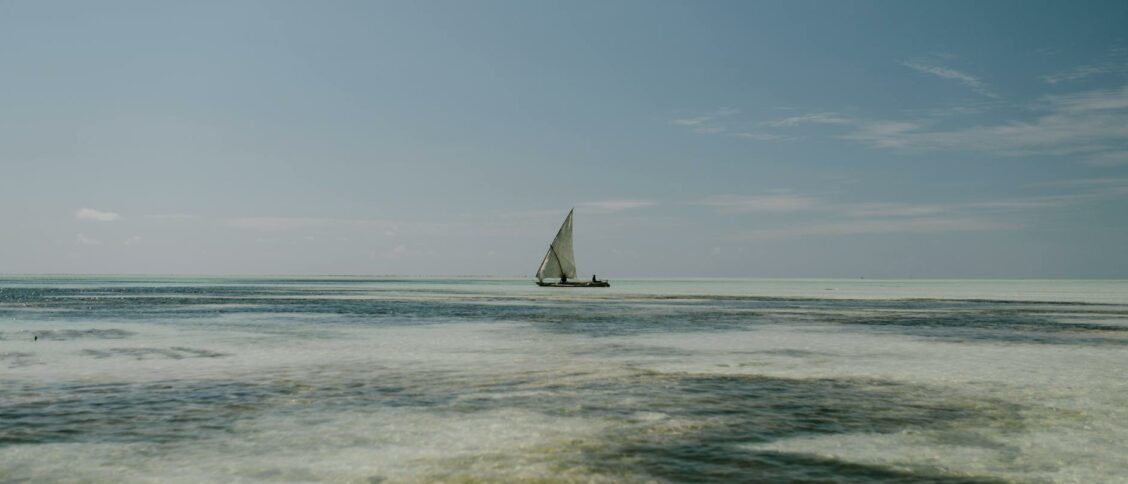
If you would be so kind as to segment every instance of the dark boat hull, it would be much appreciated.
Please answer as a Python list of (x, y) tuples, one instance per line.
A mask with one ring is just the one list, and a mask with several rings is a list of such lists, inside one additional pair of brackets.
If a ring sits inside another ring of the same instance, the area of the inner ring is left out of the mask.
[(536, 284), (542, 287), (610, 287), (609, 281), (597, 281), (567, 282), (563, 283), (557, 282), (554, 283), (537, 281)]

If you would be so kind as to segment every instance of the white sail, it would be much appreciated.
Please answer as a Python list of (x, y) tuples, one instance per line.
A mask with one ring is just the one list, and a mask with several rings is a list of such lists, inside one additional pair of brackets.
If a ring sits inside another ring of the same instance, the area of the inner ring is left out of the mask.
[(541, 280), (548, 278), (563, 278), (576, 279), (576, 267), (573, 249), (572, 224), (573, 213), (570, 211), (549, 248), (537, 272), (536, 279)]

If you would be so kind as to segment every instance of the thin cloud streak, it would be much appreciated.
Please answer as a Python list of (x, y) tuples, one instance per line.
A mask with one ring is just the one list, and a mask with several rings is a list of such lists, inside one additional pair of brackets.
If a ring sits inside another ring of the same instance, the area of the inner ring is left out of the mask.
[(507, 236), (540, 233), (530, 225), (530, 221), (554, 220), (558, 222), (567, 212), (553, 211), (514, 212), (486, 217), (468, 217), (449, 222), (429, 222), (380, 219), (356, 219), (325, 217), (247, 217), (222, 220), (223, 224), (231, 228), (261, 233), (296, 234), (322, 233), (331, 234), (350, 233), (359, 236), (381, 238), (422, 237), (438, 238), (461, 237), (469, 233), (481, 236)]
[(1043, 76), (1043, 80), (1048, 84), (1055, 85), (1064, 82), (1079, 80), (1094, 76), (1108, 74), (1121, 74), (1128, 73), (1128, 64), (1104, 63), (1097, 65), (1081, 66), (1071, 70)]
[(81, 208), (75, 212), (75, 219), (84, 220), (106, 222), (115, 221), (121, 218), (120, 214), (113, 212), (105, 211), (101, 211), (89, 208)]
[(706, 198), (695, 203), (712, 207), (724, 212), (746, 213), (751, 212), (789, 212), (816, 209), (823, 203), (820, 199), (813, 197), (785, 194), (772, 194), (768, 195), (755, 195), (751, 196), (737, 195), (719, 195)]
[(1105, 60), (1096, 63), (1078, 66), (1074, 68), (1049, 74), (1042, 77), (1045, 82), (1051, 85), (1055, 85), (1060, 83), (1081, 80), (1091, 77), (1109, 74), (1128, 74), (1128, 49), (1121, 47), (1115, 47), (1108, 50), (1104, 56)]
[(865, 144), (875, 148), (900, 150), (907, 152), (946, 151), (971, 151), (1003, 156), (1066, 156), (1078, 162), (1095, 166), (1120, 166), (1128, 164), (1128, 151), (1122, 147), (1128, 138), (1128, 85), (1116, 89), (1096, 90), (1070, 94), (1045, 97), (1031, 104), (1028, 109), (1040, 114), (1033, 119), (1008, 121), (1002, 123), (947, 130), (929, 130), (930, 120), (875, 120), (842, 116), (831, 113), (818, 113), (782, 119), (768, 124), (778, 127), (795, 127), (806, 123), (835, 124), (850, 128), (848, 132), (835, 137)]
[(766, 125), (774, 127), (789, 127), (798, 126), (804, 124), (853, 124), (857, 121), (853, 118), (830, 112), (824, 112), (822, 113), (815, 113), (791, 117), (767, 123)]
[(711, 117), (707, 116), (702, 116), (700, 117), (675, 119), (671, 121), (671, 124), (685, 126), (696, 126), (704, 123), (712, 119)]
[(97, 245), (101, 245), (101, 241), (93, 238), (88, 237), (81, 233), (76, 234), (76, 244), (81, 245), (92, 246)]
[(928, 218), (917, 218), (864, 220), (844, 222), (838, 221), (779, 228), (760, 229), (744, 232), (744, 237), (753, 240), (784, 239), (788, 238), (903, 233), (925, 233), (1014, 229), (1021, 228), (1021, 224), (996, 222), (990, 220), (974, 218)]
[(709, 113), (703, 115), (685, 118), (674, 119), (669, 122), (673, 125), (682, 126), (687, 128), (691, 128), (694, 133), (701, 134), (718, 134), (726, 131), (726, 127), (714, 123), (721, 119), (733, 116), (740, 113), (739, 109), (725, 106)]
[(945, 79), (954, 80), (963, 84), (978, 93), (988, 97), (996, 98), (998, 95), (988, 88), (986, 84), (978, 78), (972, 75), (953, 69), (920, 61), (901, 62), (905, 66), (923, 73), (930, 74)]
[(1077, 179), (1059, 180), (1048, 182), (1037, 183), (1036, 186), (1095, 186), (1099, 187), (1108, 186), (1119, 186), (1128, 188), (1128, 178), (1093, 178)]
[(411, 224), (389, 220), (369, 219), (321, 218), (313, 217), (244, 217), (228, 219), (224, 222), (227, 226), (238, 229), (265, 232), (283, 232), (307, 230), (327, 230), (331, 231), (356, 230), (377, 232), (386, 236), (395, 236), (401, 234), (405, 227), (409, 226), (416, 231), (422, 231), (421, 227), (430, 227), (430, 224), (412, 223)]
[(863, 203), (846, 206), (842, 208), (843, 213), (849, 216), (861, 218), (876, 217), (899, 217), (933, 215), (943, 213), (951, 210), (951, 208), (940, 205), (921, 205), (898, 203)]
[(166, 214), (154, 214), (146, 215), (147, 218), (155, 219), (160, 220), (188, 220), (200, 218), (198, 216), (190, 214), (182, 213), (168, 213)]
[(718, 211), (731, 213), (804, 211), (838, 218), (797, 225), (757, 229), (743, 232), (743, 238), (758, 240), (801, 237), (904, 233), (928, 233), (974, 231), (1009, 230), (1024, 228), (1026, 224), (1013, 222), (1013, 215), (1007, 215), (1005, 221), (997, 219), (1003, 214), (1017, 212), (1054, 209), (1112, 199), (1128, 195), (1128, 179), (1086, 179), (1055, 182), (1053, 186), (1078, 188), (1076, 192), (992, 200), (939, 204), (920, 204), (893, 202), (839, 203), (815, 197), (789, 194), (756, 196), (742, 196), (726, 195), (708, 198), (698, 203), (715, 207)]
[(609, 213), (657, 206), (656, 202), (649, 200), (622, 199), (616, 200), (603, 200), (580, 203), (576, 206), (600, 212)]
[(874, 146), (924, 150), (957, 149), (986, 152), (1006, 156), (1022, 156), (1047, 154), (1073, 155), (1081, 161), (1088, 162), (1108, 151), (1108, 145), (1122, 143), (1128, 136), (1128, 85), (1120, 89), (1092, 91), (1062, 96), (1050, 96), (1038, 102), (1035, 107), (1047, 112), (1031, 121), (1013, 121), (1001, 124), (946, 131), (924, 131), (917, 125), (905, 123), (894, 129), (874, 129), (880, 123), (867, 123), (862, 125), (857, 133), (842, 137), (869, 143)]
[(740, 133), (734, 133), (733, 136), (740, 138), (758, 141), (779, 141), (786, 140), (791, 138), (782, 135), (766, 133), (750, 132), (742, 132)]
[(917, 204), (894, 202), (875, 202), (853, 203), (836, 202), (818, 197), (786, 193), (763, 195), (721, 195), (709, 197), (699, 201), (695, 204), (710, 206), (723, 213), (786, 212), (817, 212), (853, 218), (883, 218), (916, 217), (956, 211), (962, 206), (955, 204)]
[(1128, 165), (1128, 150), (1123, 150), (1121, 151), (1112, 151), (1096, 154), (1091, 156), (1084, 161), (1088, 164), (1094, 166), (1107, 167)]

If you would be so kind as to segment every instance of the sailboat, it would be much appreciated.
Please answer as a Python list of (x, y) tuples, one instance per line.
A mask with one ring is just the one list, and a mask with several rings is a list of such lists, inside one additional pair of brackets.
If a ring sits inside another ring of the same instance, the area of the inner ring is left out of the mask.
[[(573, 250), (573, 216), (574, 208), (568, 214), (551, 244), (542, 261), (536, 274), (537, 285), (545, 287), (610, 287), (609, 282), (605, 280), (597, 280), (593, 274), (591, 281), (575, 281), (576, 275), (576, 265)], [(546, 279), (560, 278), (559, 282), (545, 282)]]

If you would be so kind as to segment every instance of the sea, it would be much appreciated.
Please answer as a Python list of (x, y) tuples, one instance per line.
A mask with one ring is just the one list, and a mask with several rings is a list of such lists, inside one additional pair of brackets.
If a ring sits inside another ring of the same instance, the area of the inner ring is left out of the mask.
[(0, 482), (919, 482), (942, 483), (1037, 482), (1128, 482), (1128, 280), (613, 279), (611, 288), (540, 288), (527, 278), (0, 276)]

